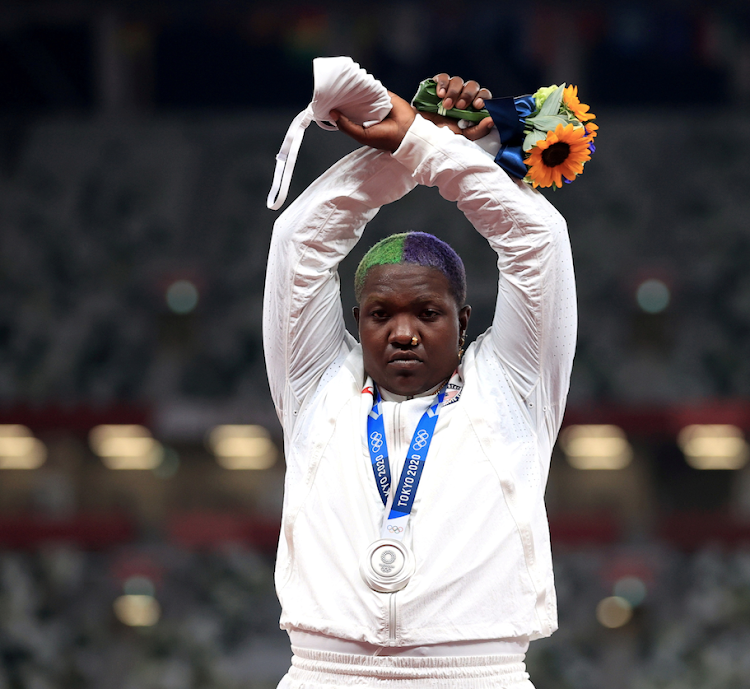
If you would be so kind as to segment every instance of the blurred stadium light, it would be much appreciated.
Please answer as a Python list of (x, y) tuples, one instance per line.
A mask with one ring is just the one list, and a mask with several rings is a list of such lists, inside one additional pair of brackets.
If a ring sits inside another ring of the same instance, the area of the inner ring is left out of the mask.
[(749, 454), (748, 444), (741, 429), (733, 425), (725, 424), (692, 424), (682, 429), (678, 436), (678, 443), (684, 454), (688, 464), (695, 469), (704, 470), (738, 470), (744, 467), (747, 462)]
[(593, 425), (573, 425), (566, 428), (562, 433), (560, 439), (561, 445), (570, 465), (577, 469), (586, 470), (612, 470), (621, 469), (629, 465), (632, 459), (632, 449), (623, 430), (617, 426), (609, 424), (595, 424)]
[(618, 580), (614, 585), (613, 592), (618, 597), (626, 600), (631, 606), (636, 607), (642, 603), (646, 597), (647, 593), (647, 588), (643, 580), (635, 576), (625, 576)]
[(629, 622), (633, 614), (633, 610), (631, 604), (624, 598), (617, 596), (611, 596), (600, 601), (596, 609), (596, 616), (598, 621), (604, 626), (611, 629), (622, 627)]
[(167, 288), (166, 295), (166, 301), (168, 306), (174, 313), (181, 314), (187, 314), (193, 311), (197, 306), (199, 299), (199, 293), (195, 285), (189, 280), (182, 279), (174, 282)]
[(653, 314), (659, 313), (665, 310), (669, 304), (671, 296), (670, 291), (666, 284), (662, 281), (654, 278), (650, 278), (641, 283), (637, 289), (636, 296), (637, 303), (642, 310), (648, 313)]
[(140, 575), (130, 576), (124, 583), (123, 588), (125, 595), (136, 595), (153, 597), (155, 594), (155, 587), (153, 582), (149, 577)]
[(39, 439), (35, 438), (32, 432), (26, 426), (18, 424), (0, 425), (0, 469), (35, 469), (41, 466), (46, 461), (47, 451), (45, 445)]
[(148, 429), (140, 425), (108, 425), (96, 426), (89, 434), (89, 442), (92, 449), (101, 459), (108, 468), (116, 470), (149, 470), (158, 467), (164, 455), (162, 445), (152, 437)]
[(158, 602), (153, 596), (138, 594), (126, 594), (117, 598), (114, 603), (114, 610), (117, 617), (123, 624), (130, 626), (147, 627), (155, 625), (158, 621), (161, 615), (161, 610)]
[(276, 462), (277, 450), (268, 432), (264, 427), (257, 425), (221, 425), (214, 428), (209, 434), (208, 445), (220, 465), (226, 469), (235, 470), (260, 470), (269, 468)]

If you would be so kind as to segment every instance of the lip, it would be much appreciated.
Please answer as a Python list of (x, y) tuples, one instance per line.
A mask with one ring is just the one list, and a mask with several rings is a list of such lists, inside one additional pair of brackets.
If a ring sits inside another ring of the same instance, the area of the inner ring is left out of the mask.
[(388, 364), (393, 367), (403, 369), (412, 369), (422, 365), (423, 361), (413, 352), (406, 351), (404, 352), (396, 352), (388, 359)]
[(398, 351), (391, 355), (388, 360), (388, 363), (422, 363), (422, 361), (414, 352), (410, 351)]

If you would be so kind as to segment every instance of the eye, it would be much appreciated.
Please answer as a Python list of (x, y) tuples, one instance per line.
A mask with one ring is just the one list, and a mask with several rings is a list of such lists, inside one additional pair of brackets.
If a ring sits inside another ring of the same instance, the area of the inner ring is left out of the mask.
[(439, 316), (439, 314), (436, 310), (432, 309), (425, 309), (420, 313), (420, 318), (427, 320), (433, 320)]
[(383, 308), (377, 308), (370, 311), (370, 317), (376, 320), (382, 320), (387, 318), (387, 313)]

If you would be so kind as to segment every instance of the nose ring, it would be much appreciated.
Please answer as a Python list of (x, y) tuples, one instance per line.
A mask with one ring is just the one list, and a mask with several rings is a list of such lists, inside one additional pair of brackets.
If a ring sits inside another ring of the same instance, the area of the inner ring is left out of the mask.
[(411, 337), (411, 344), (412, 346), (416, 346), (418, 343), (418, 339), (416, 335)]

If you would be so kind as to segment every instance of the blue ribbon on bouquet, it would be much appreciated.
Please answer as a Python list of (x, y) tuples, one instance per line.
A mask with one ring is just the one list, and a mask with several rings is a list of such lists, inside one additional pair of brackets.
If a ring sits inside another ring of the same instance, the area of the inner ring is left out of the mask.
[(536, 106), (534, 97), (530, 95), (525, 96), (496, 98), (485, 101), (485, 107), (489, 112), (500, 138), (501, 147), (495, 158), (495, 162), (507, 172), (516, 177), (523, 179), (527, 173), (527, 167), (524, 162), (524, 153), (523, 148), (525, 120), (534, 112)]

